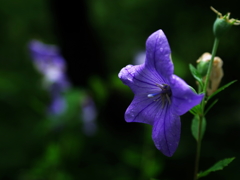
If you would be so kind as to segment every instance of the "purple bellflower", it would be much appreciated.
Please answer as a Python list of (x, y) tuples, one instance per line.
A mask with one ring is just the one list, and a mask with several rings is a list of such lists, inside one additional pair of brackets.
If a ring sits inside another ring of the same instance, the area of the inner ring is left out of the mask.
[(118, 75), (122, 82), (131, 88), (134, 94), (134, 98), (130, 105), (125, 112), (125, 120), (128, 122), (136, 122), (149, 124), (153, 126), (152, 134), (152, 138), (157, 149), (161, 151), (165, 155), (171, 157), (177, 149), (180, 139), (181, 124), (180, 121), (180, 115), (182, 115), (201, 102), (203, 98), (203, 94), (198, 95), (180, 78), (173, 74), (174, 69), (170, 54), (172, 54), (166, 37), (162, 30), (159, 30), (150, 35), (146, 42), (146, 59), (144, 64), (138, 65), (129, 65), (123, 68)]
[(65, 100), (62, 95), (62, 94), (70, 85), (70, 84), (65, 73), (66, 67), (65, 59), (61, 56), (60, 52), (57, 46), (53, 45), (48, 45), (41, 42), (37, 40), (32, 40), (29, 44), (29, 48), (31, 57), (37, 70), (43, 75), (44, 79), (44, 87), (50, 92), (52, 100), (52, 102), (50, 105), (48, 110), (50, 114), (55, 115), (59, 115), (64, 112), (65, 108), (66, 110), (66, 105)]

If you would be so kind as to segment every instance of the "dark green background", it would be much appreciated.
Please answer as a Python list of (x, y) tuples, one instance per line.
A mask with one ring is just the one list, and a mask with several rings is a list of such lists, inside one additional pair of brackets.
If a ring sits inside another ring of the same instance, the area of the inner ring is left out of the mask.
[[(153, 0), (98, 0), (78, 1), (16, 0), (1, 0), (0, 5), (0, 179), (35, 180), (61, 180), (90, 179), (133, 180), (137, 179), (148, 180), (152, 178), (163, 180), (192, 179), (193, 174), (196, 143), (191, 134), (190, 127), (192, 117), (189, 112), (181, 117), (182, 125), (182, 133), (179, 147), (173, 157), (169, 158), (164, 156), (155, 148), (151, 138), (151, 127), (144, 124), (126, 123), (123, 118), (125, 110), (132, 100), (133, 95), (129, 88), (122, 84), (117, 75), (121, 68), (132, 62), (136, 53), (145, 49), (145, 42), (148, 36), (156, 30), (161, 29), (165, 32), (172, 50), (172, 56), (175, 67), (175, 73), (196, 89), (195, 82), (188, 69), (188, 63), (194, 63), (205, 52), (210, 52), (213, 42), (212, 25), (216, 16), (208, 7), (212, 6), (224, 14), (230, 11), (233, 18), (240, 18), (239, 4), (235, 1), (231, 1)], [(205, 170), (219, 160), (230, 157), (237, 157), (225, 170), (212, 173), (204, 179), (233, 180), (240, 178), (240, 144), (239, 81), (218, 95), (219, 101), (207, 117), (207, 128), (202, 145), (200, 170)], [(41, 75), (36, 72), (28, 54), (27, 43), (31, 38), (36, 38), (46, 43), (57, 44), (66, 60), (68, 66), (67, 73), (73, 85), (73, 89), (65, 94), (68, 101), (70, 110), (62, 117), (54, 120), (46, 116), (45, 110), (50, 101), (49, 94), (41, 88)], [(240, 58), (239, 52), (240, 40), (240, 27), (233, 27), (227, 35), (221, 39), (217, 55), (223, 59), (224, 76), (222, 81), (222, 85), (239, 78)], [(81, 129), (82, 123), (79, 118), (80, 110), (77, 99), (84, 97), (84, 92), (88, 92), (94, 98), (98, 111), (97, 125), (99, 131), (93, 136), (89, 137), (83, 134)]]

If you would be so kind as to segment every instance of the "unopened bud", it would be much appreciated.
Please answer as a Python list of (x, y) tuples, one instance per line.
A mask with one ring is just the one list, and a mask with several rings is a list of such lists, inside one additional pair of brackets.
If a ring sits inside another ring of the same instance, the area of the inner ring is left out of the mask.
[[(224, 74), (223, 71), (222, 67), (223, 65), (223, 61), (218, 57), (214, 57), (212, 70), (211, 73), (209, 80), (209, 83), (207, 88), (207, 92), (208, 96), (209, 96), (218, 89), (218, 87)], [(209, 53), (205, 53), (197, 60), (198, 66), (197, 66), (198, 68), (199, 74), (201, 71), (204, 72), (206, 74), (203, 74), (203, 80), (204, 82), (206, 77), (208, 65), (211, 59), (211, 54)], [(200, 72), (199, 70), (201, 70)]]
[(213, 93), (218, 89), (219, 85), (224, 74), (223, 71), (222, 67), (223, 63), (223, 62), (219, 57), (215, 57), (214, 60), (211, 74), (209, 84), (207, 90), (208, 97), (209, 96)]
[(198, 73), (202, 76), (200, 77), (205, 77), (207, 73), (211, 57), (211, 54), (209, 53), (205, 53), (197, 60), (198, 66), (197, 64), (197, 69)]

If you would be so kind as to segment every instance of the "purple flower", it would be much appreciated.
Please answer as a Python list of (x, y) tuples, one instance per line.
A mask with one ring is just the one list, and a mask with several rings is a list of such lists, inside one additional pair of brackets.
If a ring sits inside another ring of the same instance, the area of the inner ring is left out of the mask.
[(48, 84), (57, 83), (59, 87), (64, 88), (69, 86), (69, 84), (67, 78), (65, 74), (66, 64), (64, 59), (61, 55), (59, 50), (57, 46), (53, 45), (48, 45), (36, 40), (32, 40), (29, 44), (29, 46), (30, 54), (36, 67), (38, 71), (44, 75), (44, 79), (46, 84)]
[(65, 73), (66, 65), (64, 58), (61, 55), (59, 50), (57, 46), (53, 45), (48, 45), (36, 40), (32, 40), (29, 44), (29, 48), (31, 57), (33, 60), (34, 64), (39, 72), (43, 75), (44, 79), (44, 85), (45, 87), (50, 93), (52, 100), (48, 110), (49, 113), (55, 115), (60, 115), (64, 112), (66, 108), (66, 104), (65, 100), (62, 95), (63, 92), (68, 88), (70, 84)]
[(138, 65), (129, 65), (123, 68), (118, 75), (124, 84), (128, 85), (134, 93), (134, 98), (132, 102), (125, 112), (125, 120), (128, 122), (137, 122), (149, 124), (153, 126), (152, 137), (156, 147), (166, 156), (172, 156), (178, 146), (180, 138), (180, 133), (181, 125), (179, 116), (182, 115), (201, 102), (203, 95), (199, 95), (193, 92), (191, 88), (180, 78), (173, 74), (174, 69), (170, 54), (171, 53), (168, 41), (162, 30), (158, 30), (149, 37), (146, 42), (146, 59), (144, 64)]

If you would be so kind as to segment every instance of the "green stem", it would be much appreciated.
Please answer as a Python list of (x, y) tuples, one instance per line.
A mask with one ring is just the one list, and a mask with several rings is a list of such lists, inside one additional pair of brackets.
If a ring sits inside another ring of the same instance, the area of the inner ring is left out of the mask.
[[(213, 47), (212, 52), (211, 60), (210, 61), (209, 66), (206, 77), (206, 81), (205, 81), (203, 89), (203, 93), (205, 94), (205, 98), (204, 99), (206, 98), (207, 90), (208, 85), (212, 69), (213, 65), (214, 58), (216, 54), (217, 49), (219, 44), (219, 39), (217, 38), (215, 38)], [(201, 107), (204, 107), (205, 103), (206, 102), (202, 101), (202, 105), (204, 105)]]
[(198, 178), (197, 174), (198, 176), (199, 163), (200, 159), (201, 143), (201, 134), (202, 124), (203, 116), (200, 116), (199, 114), (199, 120), (198, 135), (197, 148), (196, 152), (195, 165), (194, 176), (194, 180), (197, 180)]
[(207, 102), (207, 89), (209, 82), (210, 77), (213, 65), (213, 61), (216, 54), (217, 49), (219, 44), (219, 39), (217, 38), (215, 38), (213, 47), (212, 52), (212, 54), (208, 69), (207, 73), (206, 78), (203, 89), (203, 94), (204, 92), (205, 96), (201, 103), (201, 107), (202, 111), (200, 115), (199, 116), (199, 120), (198, 135), (197, 146), (195, 162), (194, 179), (195, 180), (199, 179), (198, 178), (197, 173), (198, 175), (199, 164), (200, 160), (201, 142), (202, 123), (205, 114), (204, 112), (204, 108)]

